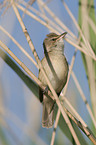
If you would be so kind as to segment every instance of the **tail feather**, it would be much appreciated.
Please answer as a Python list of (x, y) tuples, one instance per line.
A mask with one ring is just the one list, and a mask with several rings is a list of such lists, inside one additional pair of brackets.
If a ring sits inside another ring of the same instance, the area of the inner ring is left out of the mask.
[(47, 128), (51, 128), (53, 126), (54, 122), (54, 101), (52, 99), (48, 98), (44, 95), (43, 98), (43, 104), (44, 102), (43, 107), (42, 121), (42, 126)]

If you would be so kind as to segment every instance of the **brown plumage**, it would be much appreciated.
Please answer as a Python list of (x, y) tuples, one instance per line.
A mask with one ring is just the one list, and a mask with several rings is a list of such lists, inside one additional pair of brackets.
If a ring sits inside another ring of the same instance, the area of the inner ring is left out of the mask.
[[(65, 86), (67, 80), (68, 72), (68, 64), (66, 59), (64, 55), (64, 45), (63, 38), (65, 37), (66, 33), (66, 32), (60, 35), (56, 35), (58, 34), (52, 33), (48, 34), (43, 43), (45, 57), (41, 60), (42, 65), (46, 73), (46, 74), (52, 85), (57, 94), (59, 94), (64, 86)], [(46, 96), (40, 88), (39, 91), (39, 97), (41, 102), (43, 102), (43, 107), (42, 122), (42, 126), (48, 128), (52, 127), (52, 126), (54, 122), (54, 106), (55, 102), (48, 96), (46, 98)], [(38, 77), (42, 83), (46, 86), (47, 86), (46, 80), (45, 79), (41, 71), (39, 71), (39, 75)]]

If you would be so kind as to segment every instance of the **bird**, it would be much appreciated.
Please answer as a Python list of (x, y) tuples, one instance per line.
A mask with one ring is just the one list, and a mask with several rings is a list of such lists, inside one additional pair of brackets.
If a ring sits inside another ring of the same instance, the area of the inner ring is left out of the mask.
[[(68, 68), (68, 63), (64, 54), (64, 39), (67, 32), (61, 33), (63, 34), (58, 35), (55, 33), (50, 33), (45, 36), (48, 36), (44, 39), (43, 43), (44, 53), (44, 57), (41, 61), (41, 63), (46, 74), (48, 78), (51, 83), (52, 86), (56, 92), (58, 96), (65, 85), (67, 81), (69, 66)], [(44, 92), (49, 89), (46, 81), (43, 75), (41, 70), (39, 70), (38, 78), (46, 88), (45, 90), (42, 90), (39, 86), (39, 98), (40, 102), (43, 102), (43, 106), (42, 121), (42, 127), (48, 128), (52, 128), (52, 127), (54, 123), (54, 117), (55, 101), (49, 96)]]

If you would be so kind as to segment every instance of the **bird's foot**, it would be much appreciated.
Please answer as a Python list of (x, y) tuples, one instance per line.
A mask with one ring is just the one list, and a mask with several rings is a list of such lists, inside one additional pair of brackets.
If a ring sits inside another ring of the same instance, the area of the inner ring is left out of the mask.
[(61, 105), (65, 104), (64, 103), (64, 99), (62, 98), (60, 98)]
[(43, 94), (48, 93), (48, 86), (46, 86), (45, 91), (44, 89)]

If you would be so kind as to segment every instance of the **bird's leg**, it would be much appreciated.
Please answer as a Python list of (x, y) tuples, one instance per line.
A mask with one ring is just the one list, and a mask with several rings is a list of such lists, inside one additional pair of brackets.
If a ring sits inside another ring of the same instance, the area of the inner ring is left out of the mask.
[(45, 89), (43, 92), (43, 94), (48, 93), (48, 89), (49, 89), (47, 85)]
[(64, 100), (62, 96), (60, 99), (61, 105), (64, 105)]

